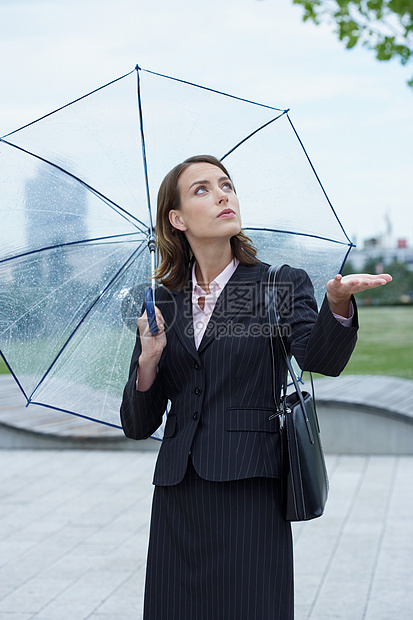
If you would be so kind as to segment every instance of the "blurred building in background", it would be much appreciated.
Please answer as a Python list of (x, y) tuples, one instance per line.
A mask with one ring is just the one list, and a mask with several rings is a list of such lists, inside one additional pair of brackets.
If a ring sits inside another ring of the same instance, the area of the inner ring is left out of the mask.
[(409, 271), (413, 271), (413, 245), (409, 239), (409, 231), (406, 231), (406, 235), (401, 237), (396, 237), (393, 233), (393, 224), (389, 212), (385, 212), (384, 221), (383, 232), (377, 236), (366, 239), (351, 252), (350, 259), (352, 265), (356, 271), (362, 271), (365, 265), (376, 259), (378, 260), (377, 271), (393, 263), (397, 262), (405, 265)]
[(353, 249), (350, 255), (350, 260), (353, 266), (356, 271), (362, 271), (365, 265), (372, 260), (375, 259), (385, 267), (396, 261), (405, 265), (411, 271), (413, 271), (413, 248), (409, 246), (407, 238), (400, 238), (395, 240), (393, 245), (386, 245), (381, 237), (365, 239), (362, 249), (357, 248)]

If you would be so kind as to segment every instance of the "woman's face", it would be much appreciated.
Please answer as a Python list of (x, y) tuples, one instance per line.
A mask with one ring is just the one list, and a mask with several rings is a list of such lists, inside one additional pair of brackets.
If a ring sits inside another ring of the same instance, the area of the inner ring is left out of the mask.
[(241, 229), (241, 220), (238, 200), (231, 181), (220, 168), (208, 163), (196, 163), (187, 167), (180, 176), (178, 186), (180, 193), (180, 210), (170, 210), (169, 218), (172, 225), (185, 233), (191, 246), (198, 241), (229, 238), (239, 233)]

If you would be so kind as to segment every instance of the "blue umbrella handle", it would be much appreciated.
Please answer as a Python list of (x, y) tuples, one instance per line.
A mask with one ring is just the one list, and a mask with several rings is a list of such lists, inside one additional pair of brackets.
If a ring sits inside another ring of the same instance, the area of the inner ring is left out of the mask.
[(155, 315), (155, 309), (153, 297), (153, 291), (151, 287), (147, 287), (145, 291), (145, 305), (149, 324), (149, 328), (151, 332), (154, 336), (158, 335), (158, 328)]

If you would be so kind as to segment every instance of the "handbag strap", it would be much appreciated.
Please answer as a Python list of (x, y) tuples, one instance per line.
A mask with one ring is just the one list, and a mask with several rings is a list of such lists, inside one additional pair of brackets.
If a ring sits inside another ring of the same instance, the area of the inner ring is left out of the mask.
[[(273, 387), (273, 396), (276, 409), (276, 413), (270, 417), (280, 416), (280, 422), (281, 426), (283, 422), (282, 416), (289, 411), (286, 404), (287, 378), (287, 371), (290, 374), (298, 397), (300, 401), (301, 408), (309, 436), (310, 442), (314, 444), (314, 439), (310, 423), (307, 414), (303, 396), (294, 370), (284, 342), (280, 325), (280, 315), (277, 286), (282, 270), (285, 265), (270, 266), (268, 273), (268, 282), (266, 300), (267, 313), (270, 321), (275, 327), (275, 334), (271, 334), (270, 341), (272, 365)], [(280, 389), (277, 389), (277, 370), (275, 360), (275, 350), (277, 342), (279, 342), (281, 350), (285, 363)], [(311, 373), (310, 374), (314, 408), (315, 408), (314, 389)], [(274, 336), (278, 338), (274, 343)]]
[[(285, 396), (285, 389), (287, 374), (287, 369), (282, 368), (283, 374), (279, 376), (280, 381), (277, 383), (277, 368), (275, 362), (275, 350), (279, 341), (274, 339), (274, 332), (271, 328), (270, 337), (271, 358), (272, 366), (272, 386), (273, 396), (276, 412), (271, 418), (283, 415), (284, 411), (283, 406), (283, 400)], [(274, 295), (276, 279), (278, 274), (281, 269), (280, 265), (276, 266), (270, 266), (268, 273), (267, 287), (265, 300), (266, 310), (270, 324), (276, 327), (276, 336), (279, 335), (279, 324), (278, 307), (276, 295)], [(280, 416), (280, 423), (282, 420)], [(283, 391), (283, 397), (281, 395)]]

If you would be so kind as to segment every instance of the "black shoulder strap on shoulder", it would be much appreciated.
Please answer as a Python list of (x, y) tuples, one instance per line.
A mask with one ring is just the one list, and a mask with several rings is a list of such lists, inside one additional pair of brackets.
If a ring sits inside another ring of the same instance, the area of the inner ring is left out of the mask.
[[(266, 297), (266, 309), (269, 322), (271, 326), (270, 341), (272, 365), (273, 395), (276, 411), (276, 415), (282, 413), (282, 404), (281, 393), (285, 396), (287, 381), (287, 371), (286, 358), (287, 354), (279, 326), (280, 319), (279, 308), (280, 308), (277, 297), (277, 280), (279, 280), (284, 264), (277, 266), (271, 266), (268, 270)], [(276, 358), (278, 362), (276, 365)]]
[[(280, 324), (281, 318), (279, 310), (280, 306), (277, 294), (277, 281), (282, 283), (281, 276), (281, 270), (284, 266), (270, 267), (268, 271), (268, 281), (266, 302), (267, 312), (272, 328), (270, 340), (272, 361), (273, 387), (273, 395), (276, 408), (276, 416), (284, 413), (283, 402), (285, 398), (287, 389), (287, 376), (289, 372), (301, 404), (302, 410), (305, 416), (305, 409), (304, 402), (300, 387), (294, 370), (291, 363), (290, 356), (285, 345)], [(311, 382), (312, 393), (314, 410), (316, 411), (313, 380), (311, 373), (309, 373)], [(307, 418), (306, 420), (311, 442), (313, 443), (310, 427)], [(278, 359), (278, 366), (274, 360)], [(317, 416), (316, 414), (317, 426), (318, 424)]]

